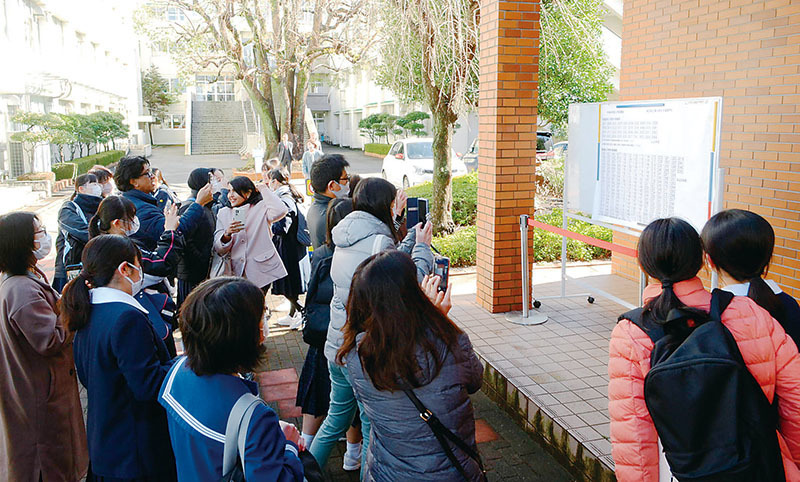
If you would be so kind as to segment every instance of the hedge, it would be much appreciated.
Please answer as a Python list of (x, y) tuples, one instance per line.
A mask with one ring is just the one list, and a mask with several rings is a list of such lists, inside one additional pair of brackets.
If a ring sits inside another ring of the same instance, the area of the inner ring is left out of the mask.
[(373, 143), (367, 143), (364, 147), (364, 152), (376, 154), (384, 156), (388, 154), (388, 153), (391, 148), (391, 144)]
[(477, 247), (476, 237), (477, 229), (474, 225), (461, 228), (449, 235), (434, 237), (432, 241), (433, 246), (444, 256), (449, 258), (451, 267), (472, 266), (476, 264), (476, 245)]
[[(59, 163), (52, 167), (52, 171), (56, 174), (56, 180), (69, 179), (73, 177), (73, 172), (75, 176), (88, 172), (92, 166), (97, 165), (107, 166), (117, 162), (125, 155), (125, 151), (116, 150), (112, 150), (76, 159), (70, 162)], [(78, 166), (76, 170), (74, 166)]]
[[(533, 255), (534, 261), (557, 261), (561, 259), (561, 251), (562, 237), (554, 233), (538, 229), (534, 229), (534, 240)], [(611, 255), (610, 251), (568, 238), (567, 247), (567, 259), (577, 261), (590, 261), (594, 259), (605, 259)], [(588, 236), (610, 242), (612, 241), (612, 230), (578, 220), (568, 219), (568, 230)], [(549, 213), (535, 215), (537, 220), (551, 225), (561, 227), (563, 222), (562, 211), (555, 209)]]
[[(452, 179), (453, 207), (452, 213), (454, 222), (460, 226), (467, 226), (474, 225), (476, 221), (477, 205), (477, 192), (478, 182), (477, 171), (466, 175), (456, 177)], [(433, 196), (433, 191), (432, 182), (426, 182), (405, 190), (409, 197), (420, 197), (432, 200)]]

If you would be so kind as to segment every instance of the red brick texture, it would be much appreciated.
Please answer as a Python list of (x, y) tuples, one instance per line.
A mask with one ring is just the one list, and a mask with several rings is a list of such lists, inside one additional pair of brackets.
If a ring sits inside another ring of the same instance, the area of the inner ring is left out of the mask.
[[(800, 0), (624, 0), (620, 94), (623, 100), (717, 96), (724, 97), (720, 161), (726, 172), (725, 207), (746, 209), (759, 213), (769, 220), (776, 232), (776, 248), (770, 275), (789, 293), (800, 299)], [(614, 256), (614, 269), (621, 274), (635, 277), (635, 264)], [(630, 241), (616, 235), (615, 241)]]
[(521, 309), (521, 282), (519, 224), (519, 214), (533, 214), (534, 203), (539, 39), (539, 2), (487, 0), (481, 3), (480, 48), (480, 94), (479, 98), (480, 138), (477, 228), (477, 301), (484, 308), (494, 313)]

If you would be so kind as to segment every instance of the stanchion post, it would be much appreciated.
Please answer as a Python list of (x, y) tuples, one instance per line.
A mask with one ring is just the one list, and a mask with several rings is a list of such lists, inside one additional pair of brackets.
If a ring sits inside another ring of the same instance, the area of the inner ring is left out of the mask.
[(520, 222), (521, 257), (522, 301), (523, 304), (521, 312), (510, 312), (506, 314), (506, 320), (512, 323), (523, 325), (538, 325), (546, 322), (548, 318), (546, 315), (536, 312), (530, 314), (530, 297), (531, 293), (530, 278), (530, 267), (528, 263), (528, 233), (529, 227), (528, 223), (529, 219), (529, 215), (520, 215)]
[(522, 298), (523, 302), (522, 313), (522, 318), (528, 318), (529, 314), (530, 300), (530, 269), (528, 261), (528, 222), (529, 216), (523, 213), (520, 217), (521, 259), (522, 291)]

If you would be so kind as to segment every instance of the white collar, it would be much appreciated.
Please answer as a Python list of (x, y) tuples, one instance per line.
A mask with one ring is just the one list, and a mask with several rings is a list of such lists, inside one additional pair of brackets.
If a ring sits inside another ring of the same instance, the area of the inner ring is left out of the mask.
[(100, 304), (117, 302), (127, 304), (136, 308), (145, 314), (149, 313), (134, 297), (118, 289), (107, 287), (100, 287), (89, 290), (91, 304)]
[[(750, 282), (728, 285), (722, 288), (724, 291), (728, 291), (736, 296), (747, 296), (749, 291)], [(774, 294), (779, 294), (783, 292), (776, 282), (770, 279), (765, 279), (766, 284), (771, 288)]]

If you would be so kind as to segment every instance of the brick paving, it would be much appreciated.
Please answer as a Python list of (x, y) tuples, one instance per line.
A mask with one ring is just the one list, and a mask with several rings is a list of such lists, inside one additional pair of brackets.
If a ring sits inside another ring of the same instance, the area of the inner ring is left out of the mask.
[[(476, 436), (479, 448), (487, 468), (490, 481), (567, 481), (575, 479), (559, 463), (527, 434), (504, 412), (481, 391), (472, 397), (476, 419)], [(294, 406), (298, 377), (302, 367), (307, 348), (299, 331), (294, 331), (272, 324), (267, 342), (269, 359), (267, 365), (268, 371), (257, 374), (261, 386), (262, 396), (272, 408), (276, 410), (281, 418), (301, 426), (300, 409)], [(342, 470), (342, 458), (345, 446), (342, 441), (332, 454), (328, 466), (332, 481), (358, 481), (358, 472), (346, 472)], [(273, 321), (283, 315), (275, 313)]]

